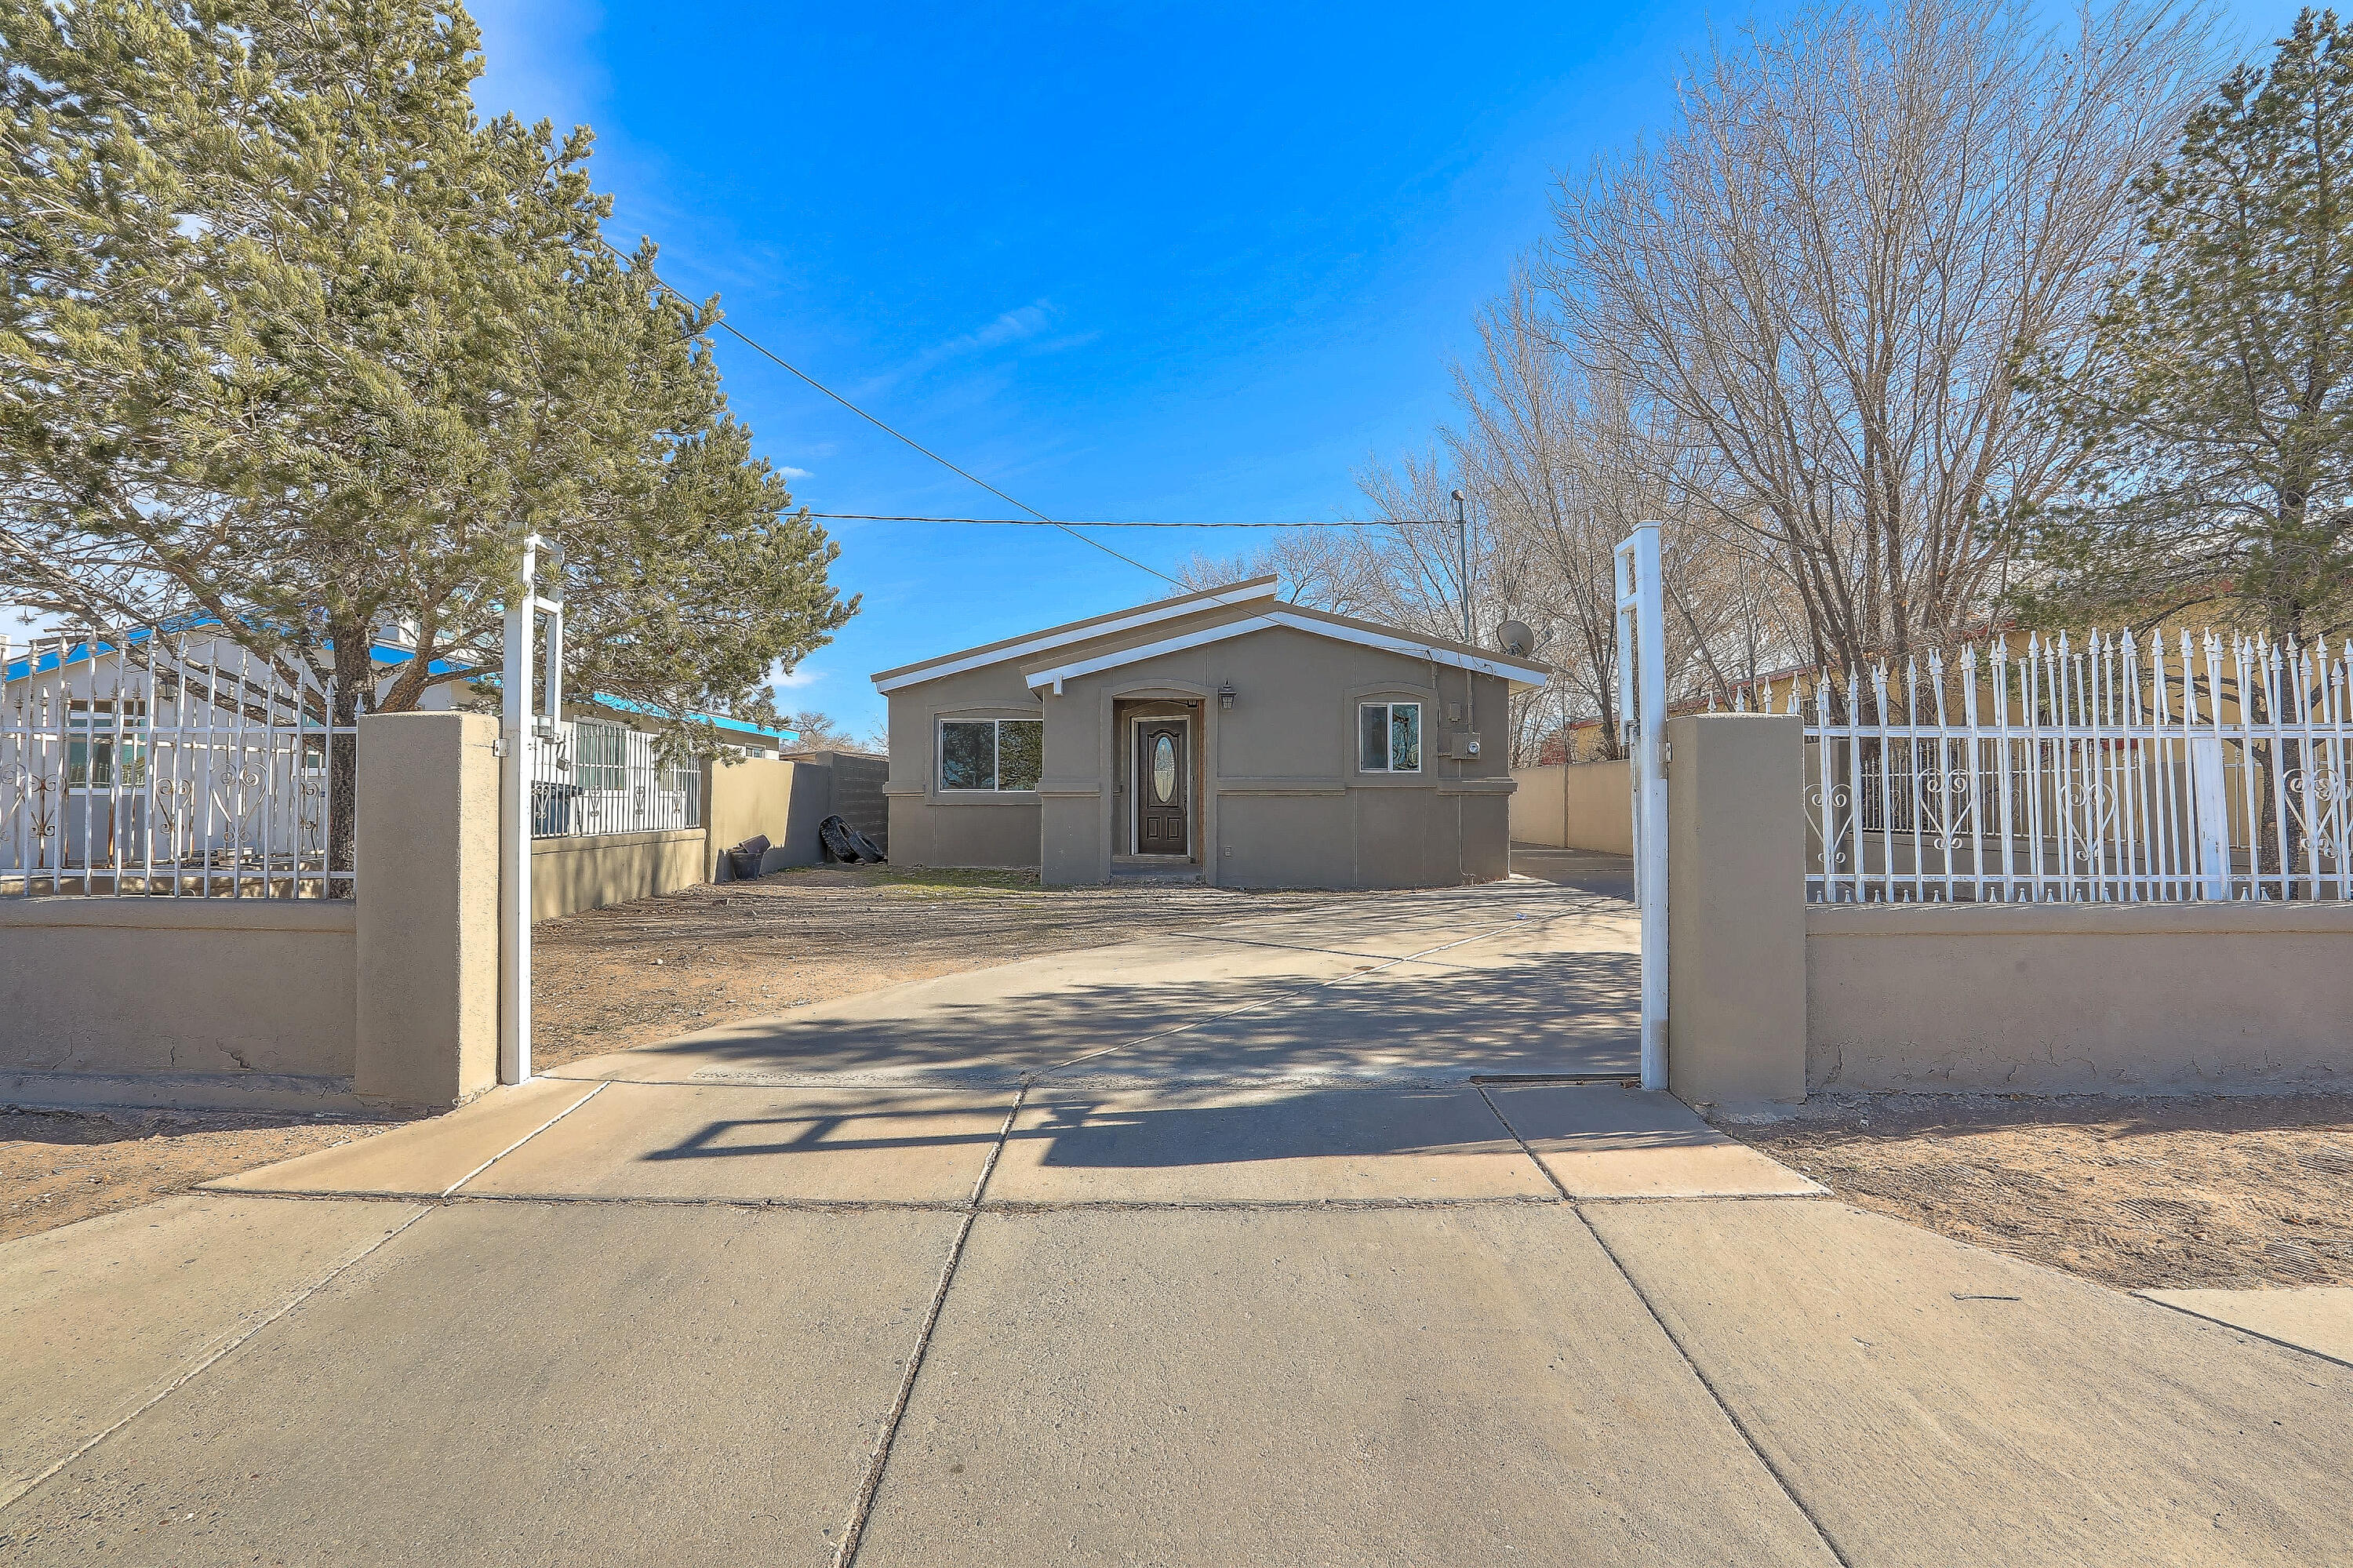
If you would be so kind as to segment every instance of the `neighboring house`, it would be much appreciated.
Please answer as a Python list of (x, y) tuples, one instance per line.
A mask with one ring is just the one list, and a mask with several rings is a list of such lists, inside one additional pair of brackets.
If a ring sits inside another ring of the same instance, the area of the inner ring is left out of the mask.
[[(37, 638), (23, 652), (0, 645), (0, 878), (52, 866), (206, 865), (321, 853), (328, 810), (324, 685), (305, 673), (299, 696), (278, 672), (206, 618), (192, 617), (155, 631), (145, 627), (100, 637)], [(565, 724), (553, 742), (533, 736), (533, 829), (541, 836), (692, 827), (700, 815), (700, 765), (691, 758), (664, 758), (643, 718), (650, 710), (614, 697), (565, 703)], [(797, 734), (707, 715), (732, 757), (772, 759), (797, 742)], [(371, 647), (381, 689), (414, 652), (389, 639)], [(463, 688), (451, 682), (427, 690), (426, 707), (454, 706)]]
[(1135, 876), (1193, 877), (1228, 886), (1405, 887), (1492, 880), (1508, 874), (1506, 697), (1514, 685), (1542, 685), (1545, 665), (1279, 601), (1271, 576), (1103, 615), (875, 674), (890, 706), (889, 810), (893, 857), (915, 864), (1039, 867), (1047, 885), (1100, 884)]

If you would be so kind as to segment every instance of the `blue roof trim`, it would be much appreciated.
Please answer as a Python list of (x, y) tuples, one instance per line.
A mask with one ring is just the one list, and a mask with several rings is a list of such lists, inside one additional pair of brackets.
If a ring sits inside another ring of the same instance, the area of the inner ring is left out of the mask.
[[(704, 721), (721, 729), (753, 735), (778, 742), (797, 742), (800, 737), (798, 732), (791, 730), (770, 731), (753, 724), (723, 715), (696, 712), (688, 716)], [(676, 716), (659, 707), (603, 694), (593, 694), (588, 700), (617, 711), (644, 714), (651, 716), (668, 718)]]
[[(153, 636), (153, 628), (137, 628), (130, 631), (121, 643), (100, 638), (94, 650), (87, 640), (68, 646), (62, 660), (55, 650), (44, 655), (29, 650), (26, 658), (8, 662), (0, 683), (12, 682), (90, 660), (95, 652), (103, 653), (135, 645)], [(692, 713), (688, 715), (726, 731), (756, 736), (780, 747), (800, 740), (799, 732), (788, 729), (771, 731), (753, 724), (720, 715)], [(676, 716), (663, 708), (601, 694), (592, 694), (588, 700), (616, 710), (662, 718)], [(396, 666), (414, 660), (413, 650), (378, 642), (370, 646), (372, 662)], [(215, 617), (202, 616), (169, 624), (169, 630), (185, 631), (220, 624)], [(463, 673), (470, 669), (445, 659), (430, 662), (427, 672), (436, 675)], [(495, 672), (484, 670), (479, 673), (494, 677)]]

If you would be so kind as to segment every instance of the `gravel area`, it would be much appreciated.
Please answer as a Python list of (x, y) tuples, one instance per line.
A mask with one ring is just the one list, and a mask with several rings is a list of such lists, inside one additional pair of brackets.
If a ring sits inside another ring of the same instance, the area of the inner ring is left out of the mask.
[(2280, 1097), (1818, 1097), (1790, 1118), (1768, 1124), (1723, 1123), (1723, 1129), (1810, 1175), (1855, 1204), (2122, 1288), (2286, 1287), (2353, 1284), (2353, 1094)]

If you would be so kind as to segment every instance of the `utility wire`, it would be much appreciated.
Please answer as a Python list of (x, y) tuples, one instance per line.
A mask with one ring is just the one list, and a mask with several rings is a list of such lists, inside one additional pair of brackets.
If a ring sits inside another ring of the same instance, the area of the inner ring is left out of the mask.
[[(953, 462), (853, 403), (735, 327), (723, 317), (715, 324), (757, 353), (832, 400), (938, 464), (1036, 519), (1039, 525), (1057, 527), (1070, 535), (1181, 589), (1187, 587), (1179, 579), (1098, 541), (1025, 503)], [(649, 281), (691, 311), (702, 308), (649, 268), (644, 270)], [(597, 242), (633, 272), (638, 270), (628, 257), (598, 234)]]
[(1029, 518), (994, 518), (901, 514), (875, 514), (810, 512), (812, 517), (828, 520), (898, 522), (987, 525), (1159, 529), (1264, 529), (1369, 528), (1438, 523), (1429, 519), (1325, 520), (1290, 522), (1143, 521), (1075, 520), (1066, 524)]
[[(955, 519), (858, 517), (854, 514), (818, 514), (847, 520), (929, 521), (1050, 526), (1188, 593), (1194, 590), (1182, 580), (1079, 532), (1077, 527), (1052, 518), (966, 471), (843, 397), (722, 318), (714, 323), (742, 343), (840, 406), (934, 461), (1029, 515), (1034, 524), (1021, 519)], [(651, 282), (686, 308), (698, 311), (702, 308), (649, 267), (643, 270)], [(1095, 524), (1086, 526), (1301, 526), (1308, 524)], [(598, 234), (597, 242), (633, 273), (638, 270), (631, 259)], [(1324, 525), (1378, 526), (1383, 524), (1353, 521)], [(1276, 623), (1261, 613), (1270, 627)]]

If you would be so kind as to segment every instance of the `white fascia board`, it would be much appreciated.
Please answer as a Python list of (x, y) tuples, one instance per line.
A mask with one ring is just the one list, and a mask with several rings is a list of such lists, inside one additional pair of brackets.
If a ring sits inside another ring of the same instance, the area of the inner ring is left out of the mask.
[(993, 664), (1014, 661), (1054, 649), (1221, 608), (1244, 605), (1275, 597), (1277, 585), (1271, 582), (1243, 588), (1208, 593), (1148, 611), (1141, 611), (1033, 638), (1019, 642), (947, 658), (872, 681), (878, 691), (885, 695), (906, 687)]
[(1539, 686), (1548, 678), (1546, 669), (1473, 655), (1393, 635), (1330, 622), (1276, 609), (1156, 642), (1113, 652), (1030, 673), (1026, 680), (1032, 689), (1051, 685), (1059, 689), (1062, 682), (1165, 654), (1199, 647), (1276, 625)]

